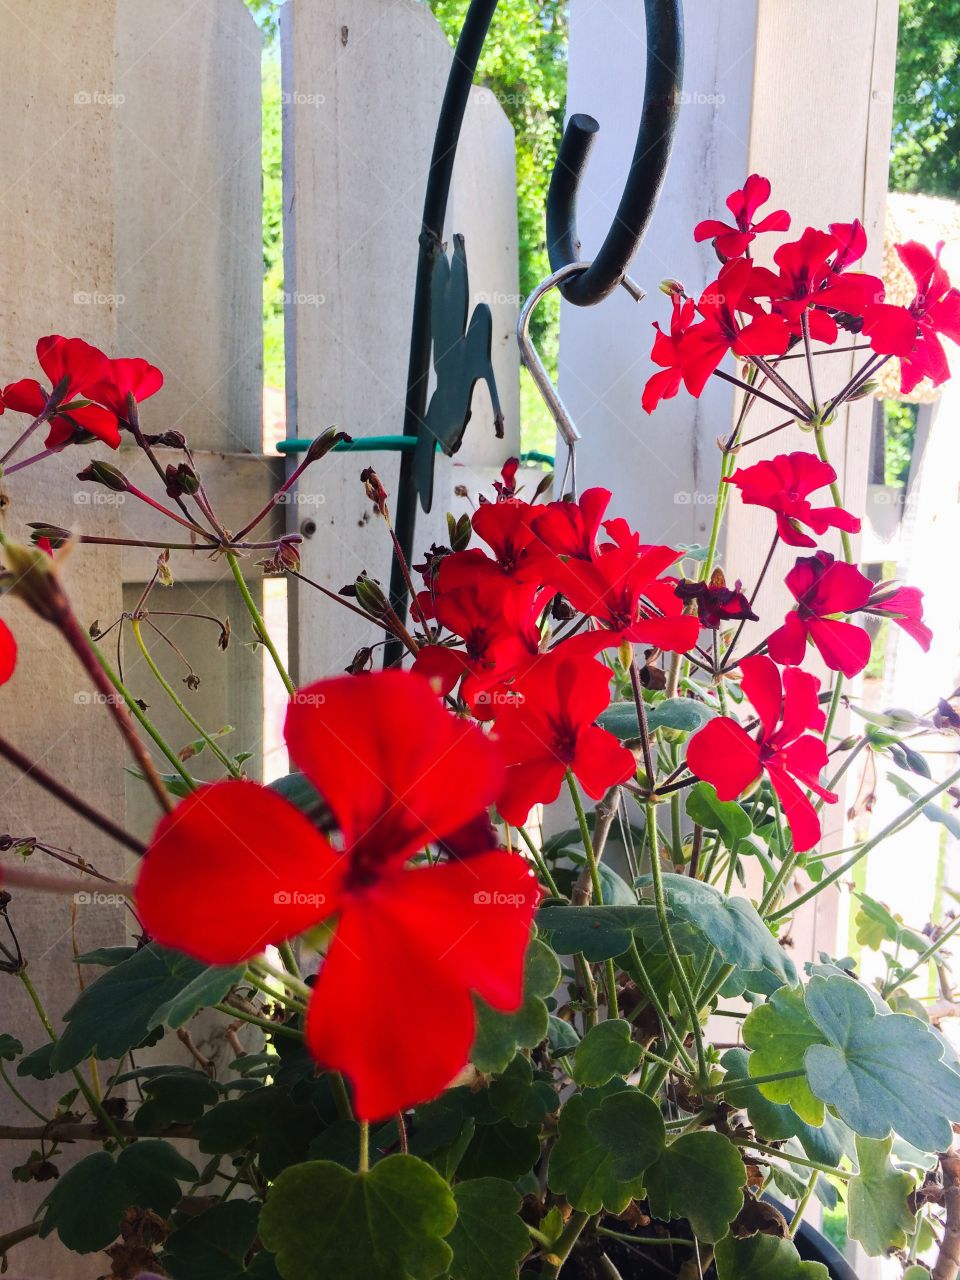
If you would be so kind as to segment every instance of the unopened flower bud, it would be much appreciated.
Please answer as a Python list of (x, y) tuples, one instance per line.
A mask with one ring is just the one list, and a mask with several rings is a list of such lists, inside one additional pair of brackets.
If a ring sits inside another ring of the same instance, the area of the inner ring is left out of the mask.
[(361, 647), (356, 653), (350, 663), (345, 670), (347, 673), (357, 675), (368, 671), (372, 669), (373, 657), (373, 650), (368, 647)]
[(365, 468), (361, 473), (360, 478), (365, 487), (366, 496), (374, 505), (378, 513), (382, 516), (386, 516), (386, 504), (388, 495), (377, 474), (373, 468)]
[(28, 526), (31, 530), (31, 540), (35, 545), (46, 539), (50, 547), (55, 550), (60, 548), (70, 541), (73, 535), (69, 530), (41, 522), (31, 522)]
[(171, 498), (175, 499), (185, 496), (194, 496), (200, 489), (200, 480), (193, 468), (183, 461), (177, 464), (168, 464), (165, 470), (166, 494)]
[(851, 402), (860, 400), (874, 396), (879, 386), (878, 380), (874, 379), (869, 379), (860, 386), (847, 398)]
[(633, 647), (631, 642), (627, 640), (622, 640), (619, 646), (618, 654), (620, 662), (625, 669), (629, 669), (633, 661)]
[(352, 437), (332, 427), (313, 440), (306, 452), (305, 459), (305, 464), (309, 464), (320, 459), (333, 449), (338, 442), (352, 442)]
[(684, 287), (678, 280), (671, 278), (667, 278), (660, 281), (659, 286), (659, 290), (667, 296), (685, 298), (687, 295)]
[(129, 488), (129, 483), (121, 471), (110, 463), (95, 460), (76, 475), (78, 480), (98, 483), (115, 492), (127, 492)]
[(364, 574), (358, 577), (354, 585), (355, 597), (360, 607), (375, 618), (383, 618), (390, 610), (390, 605), (382, 589), (377, 581)]
[(275, 554), (275, 559), (279, 567), (289, 572), (299, 572), (301, 567), (301, 559), (299, 549), (299, 544), (301, 540), (299, 535), (290, 535), (281, 538), (276, 545)]
[(56, 622), (69, 612), (69, 606), (60, 585), (51, 557), (39, 549), (3, 540), (3, 559), (8, 572), (0, 583), (0, 587), (23, 601), (39, 616), (50, 622)]
[(451, 550), (455, 552), (465, 550), (469, 544), (472, 534), (472, 525), (469, 515), (465, 514), (456, 519), (451, 513), (447, 513), (447, 520), (448, 534)]

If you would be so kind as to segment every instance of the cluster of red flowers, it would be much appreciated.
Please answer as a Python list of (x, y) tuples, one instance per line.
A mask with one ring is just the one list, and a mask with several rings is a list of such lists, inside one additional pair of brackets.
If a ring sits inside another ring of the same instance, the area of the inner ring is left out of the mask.
[(876, 356), (900, 358), (903, 393), (911, 392), (924, 377), (939, 386), (950, 374), (939, 335), (960, 343), (960, 291), (953, 287), (939, 260), (942, 244), (934, 252), (913, 241), (895, 247), (916, 286), (915, 296), (907, 307), (886, 303), (883, 283), (878, 277), (850, 268), (866, 254), (867, 239), (861, 222), (833, 223), (826, 231), (808, 226), (798, 240), (781, 244), (773, 254), (774, 269), (756, 265), (750, 253), (757, 234), (789, 230), (790, 215), (780, 210), (754, 222), (758, 209), (770, 198), (770, 181), (755, 174), (727, 200), (735, 224), (711, 220), (701, 222), (694, 231), (697, 241), (712, 240), (722, 264), (718, 275), (695, 303), (675, 281), (668, 285), (674, 300), (669, 334), (657, 328), (651, 359), (662, 368), (649, 379), (643, 395), (643, 408), (650, 413), (662, 399), (676, 396), (682, 382), (689, 393), (697, 397), (728, 353), (747, 358), (779, 357), (805, 338), (832, 345), (841, 331), (864, 335)]
[(49, 428), (45, 444), (46, 450), (58, 450), (72, 443), (80, 443), (95, 438), (115, 449), (120, 445), (120, 424), (127, 421), (130, 413), (129, 396), (137, 403), (158, 392), (163, 384), (163, 376), (159, 369), (140, 358), (109, 359), (102, 351), (81, 339), (51, 335), (40, 339), (36, 347), (38, 362), (50, 385), (46, 390), (37, 379), (25, 378), (5, 386), (0, 393), (0, 414), (9, 409), (46, 422)]

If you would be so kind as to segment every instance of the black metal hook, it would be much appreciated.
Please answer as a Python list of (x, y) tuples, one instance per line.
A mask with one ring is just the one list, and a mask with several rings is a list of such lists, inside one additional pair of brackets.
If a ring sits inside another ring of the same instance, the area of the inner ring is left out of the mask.
[[(595, 305), (618, 287), (641, 240), (658, 197), (670, 155), (679, 108), (683, 63), (683, 30), (681, 0), (644, 0), (647, 40), (647, 50), (643, 105), (635, 149), (617, 212), (604, 241), (588, 269), (560, 286), (565, 300), (579, 306)], [(600, 125), (589, 115), (573, 114), (565, 127), (547, 197), (546, 226), (550, 264), (553, 273), (581, 259), (576, 223), (577, 198), (586, 163)]]

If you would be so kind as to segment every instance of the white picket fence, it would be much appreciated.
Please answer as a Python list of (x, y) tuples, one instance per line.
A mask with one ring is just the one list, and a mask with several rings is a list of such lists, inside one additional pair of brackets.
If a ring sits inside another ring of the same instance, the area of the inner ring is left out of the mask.
[[(205, 480), (228, 526), (239, 527), (273, 492), (285, 464), (261, 451), (260, 34), (241, 0), (8, 0), (0, 9), (0, 77), (7, 106), (0, 191), (0, 379), (29, 375), (38, 335), (79, 333), (112, 353), (147, 356), (166, 372), (166, 387), (143, 411), (149, 430), (177, 427), (198, 447)], [(282, 23), (288, 434), (312, 437), (332, 423), (356, 436), (400, 431), (417, 242), (430, 147), (452, 51), (425, 4), (415, 0), (289, 0)], [(688, 69), (679, 137), (663, 200), (633, 273), (653, 296), (660, 277), (681, 274), (692, 291), (711, 277), (708, 248), (693, 248), (689, 231), (755, 168), (771, 174), (782, 202), (809, 220), (860, 216), (875, 236), (882, 224), (896, 21), (896, 0), (858, 0), (841, 42), (822, 39), (836, 24), (836, 5), (823, 0), (687, 1)], [(678, 399), (649, 422), (639, 409), (652, 321), (664, 308), (619, 294), (587, 312), (563, 308), (561, 362), (563, 393), (583, 431), (582, 480), (612, 484), (616, 512), (632, 518), (648, 540), (701, 539), (718, 464), (712, 441), (729, 429), (733, 400), (720, 388), (695, 405)], [(473, 90), (457, 158), (447, 231), (464, 233), (473, 289), (494, 311), (494, 359), (507, 433), (496, 441), (485, 393), (478, 393), (463, 449), (452, 463), (440, 460), (433, 516), (420, 523), (419, 546), (442, 533), (445, 511), (465, 508), (454, 488), (484, 486), (518, 446), (517, 247), (512, 132), (492, 94)], [(14, 605), (7, 613), (21, 643), (21, 666), (4, 695), (5, 733), (134, 828), (146, 831), (151, 815), (107, 717), (54, 637)], [(586, 179), (581, 221), (585, 258), (599, 244), (618, 201), (640, 109), (644, 42), (640, 0), (572, 1), (570, 108), (596, 114), (603, 128)], [(175, 551), (165, 607), (232, 615), (238, 635), (228, 659), (212, 648), (202, 622), (177, 622), (176, 641), (195, 655), (203, 682), (192, 703), (201, 721), (233, 723), (237, 745), (261, 745), (265, 686), (260, 656), (249, 651), (234, 588), (217, 563)], [(283, 515), (304, 534), (304, 573), (335, 590), (365, 568), (385, 581), (389, 555), (382, 528), (365, 518), (357, 457), (337, 454), (310, 471)], [(78, 993), (70, 964), (73, 948), (121, 942), (128, 929), (122, 912), (45, 902), (15, 909), (33, 974), (56, 1020)], [(141, 537), (161, 528), (145, 509), (77, 500), (72, 479), (78, 460), (68, 454), (10, 479), (3, 529), (14, 537), (39, 516), (89, 534)], [(65, 573), (81, 619), (107, 625), (133, 603), (152, 570), (151, 554), (135, 549), (77, 548)], [(370, 637), (354, 616), (291, 590), (288, 645), (295, 675), (304, 681), (341, 668)], [(0, 830), (75, 847), (104, 871), (124, 873), (123, 859), (106, 842), (78, 830), (38, 789), (0, 765)], [(34, 1277), (88, 1280), (102, 1265), (35, 1243), (18, 1248), (14, 1265)], [(856, 506), (866, 490), (862, 410), (836, 428), (846, 498)], [(743, 508), (734, 514), (729, 543), (747, 579), (766, 547), (759, 514)], [(11, 981), (0, 988), (1, 1025), (33, 1048), (42, 1038), (32, 1010)], [(797, 937), (797, 955), (834, 947), (838, 911), (828, 903)], [(6, 1189), (0, 1199), (0, 1232), (28, 1220), (37, 1188)], [(155, 698), (152, 715), (179, 742), (181, 729)], [(396, 457), (376, 459), (388, 491), (395, 489)], [(129, 652), (125, 669), (134, 688), (150, 688)], [(761, 604), (772, 619), (784, 605), (771, 591)], [(121, 467), (149, 479), (126, 455)]]

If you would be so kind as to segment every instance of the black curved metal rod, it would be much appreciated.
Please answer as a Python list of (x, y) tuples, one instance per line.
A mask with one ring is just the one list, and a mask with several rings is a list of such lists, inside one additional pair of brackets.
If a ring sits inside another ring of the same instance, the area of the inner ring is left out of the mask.
[[(635, 149), (617, 212), (605, 238), (589, 269), (561, 285), (564, 299), (578, 306), (594, 305), (617, 289), (641, 240), (657, 200), (669, 160), (679, 108), (683, 63), (683, 29), (681, 0), (644, 0), (647, 48), (643, 106)], [(590, 115), (576, 114), (569, 119), (560, 146), (547, 197), (547, 240), (551, 269), (555, 272), (581, 259), (575, 218), (578, 192), (599, 125)]]
[[(418, 436), (424, 425), (431, 363), (431, 298), (434, 261), (442, 249), (442, 236), (458, 142), (479, 58), (498, 0), (471, 0), (457, 43), (442, 102), (427, 181), (421, 225), (403, 427), (403, 435)], [(395, 517), (395, 530), (400, 548), (410, 564), (415, 532), (417, 505), (413, 450), (402, 453)], [(391, 569), (390, 598), (401, 618), (406, 616), (406, 581), (396, 555)], [(399, 641), (390, 640), (385, 648), (384, 666), (398, 665), (404, 651)]]

